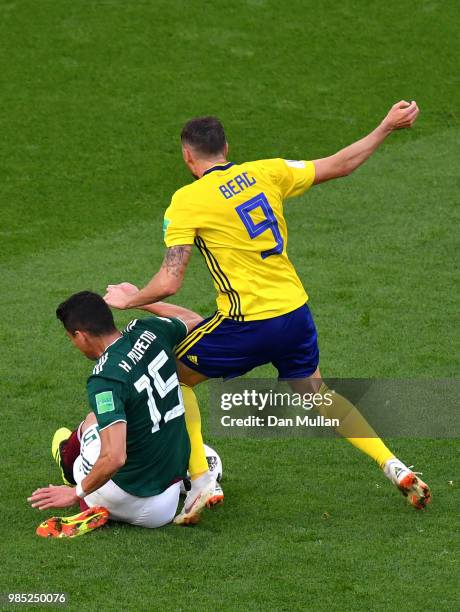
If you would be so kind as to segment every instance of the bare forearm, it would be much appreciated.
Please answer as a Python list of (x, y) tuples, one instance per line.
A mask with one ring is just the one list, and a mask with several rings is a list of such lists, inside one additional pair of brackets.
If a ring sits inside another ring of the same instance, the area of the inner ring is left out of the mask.
[(189, 333), (193, 329), (203, 320), (202, 316), (184, 307), (163, 302), (156, 302), (156, 303), (143, 306), (142, 309), (158, 316), (169, 317), (176, 317), (182, 320), (187, 326)]
[(166, 298), (175, 293), (172, 286), (166, 282), (164, 273), (161, 269), (142, 290), (141, 288), (136, 294), (129, 297), (129, 301), (127, 303), (126, 308), (131, 308), (142, 307), (147, 305), (151, 305)]
[(355, 170), (365, 162), (377, 149), (391, 132), (391, 131), (381, 124), (369, 134), (363, 138), (339, 151), (335, 155), (338, 168), (341, 175), (346, 176)]
[(117, 463), (114, 463), (108, 456), (99, 456), (88, 476), (84, 478), (81, 484), (83, 491), (87, 494), (94, 492), (108, 482), (121, 466)]
[(367, 160), (383, 142), (389, 134), (396, 130), (411, 127), (417, 118), (419, 110), (415, 102), (409, 103), (404, 100), (394, 104), (382, 122), (369, 134), (363, 138), (339, 151), (335, 154), (325, 158), (314, 160), (315, 172), (314, 184), (319, 184), (329, 180), (349, 175)]
[(191, 253), (192, 245), (183, 245), (172, 247), (167, 249), (161, 268), (158, 272), (144, 288), (130, 296), (124, 308), (131, 308), (149, 305), (162, 300), (167, 297), (173, 295), (180, 289)]

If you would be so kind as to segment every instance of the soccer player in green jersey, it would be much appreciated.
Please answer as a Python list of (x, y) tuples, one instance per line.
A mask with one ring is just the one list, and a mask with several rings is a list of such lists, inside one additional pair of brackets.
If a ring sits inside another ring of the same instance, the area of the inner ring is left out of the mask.
[(74, 471), (77, 481), (76, 487), (53, 486), (37, 489), (29, 499), (32, 506), (41, 509), (70, 506), (83, 499), (89, 507), (102, 506), (108, 509), (111, 518), (149, 527), (157, 527), (170, 522), (174, 517), (179, 500), (180, 483), (186, 475), (189, 460), (190, 446), (185, 423), (183, 401), (176, 370), (173, 347), (187, 335), (187, 323), (177, 318), (150, 317), (132, 321), (122, 333), (116, 329), (111, 311), (100, 295), (89, 292), (81, 292), (73, 295), (59, 306), (56, 315), (62, 322), (71, 341), (89, 359), (98, 360), (87, 383), (88, 397), (93, 413), (88, 416), (81, 432), (87, 447), (93, 439), (100, 437), (100, 452), (91, 470), (85, 470), (84, 459), (80, 469)]

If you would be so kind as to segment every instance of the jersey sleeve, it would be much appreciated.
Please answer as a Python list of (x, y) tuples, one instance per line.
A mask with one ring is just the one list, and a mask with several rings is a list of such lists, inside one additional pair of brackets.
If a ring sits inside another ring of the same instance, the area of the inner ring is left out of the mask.
[(174, 246), (187, 245), (193, 245), (197, 229), (195, 221), (198, 212), (193, 210), (193, 204), (189, 202), (183, 194), (176, 192), (173, 197), (170, 205), (165, 212), (163, 227), (165, 245), (169, 248)]
[(146, 327), (150, 329), (154, 332), (158, 329), (158, 321), (164, 322), (162, 328), (171, 343), (171, 348), (175, 347), (180, 342), (188, 335), (188, 328), (184, 321), (179, 318), (157, 317), (147, 317), (141, 320)]
[(272, 160), (267, 160), (267, 164), (274, 182), (279, 186), (283, 198), (292, 197), (300, 195), (306, 191), (312, 186), (315, 176), (315, 167), (313, 161), (274, 159)]
[(89, 402), (98, 422), (99, 431), (118, 422), (127, 422), (124, 403), (122, 397), (121, 388), (121, 384), (111, 380), (98, 377), (91, 377), (87, 387)]
[(177, 344), (183, 340), (187, 336), (188, 332), (188, 328), (184, 321), (178, 318), (173, 318), (168, 320), (170, 320), (174, 327), (174, 336), (175, 344)]

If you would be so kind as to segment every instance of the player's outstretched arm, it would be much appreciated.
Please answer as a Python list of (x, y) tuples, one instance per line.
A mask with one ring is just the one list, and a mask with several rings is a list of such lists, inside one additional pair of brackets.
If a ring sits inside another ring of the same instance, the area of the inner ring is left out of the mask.
[(136, 308), (157, 302), (176, 293), (181, 287), (185, 273), (186, 267), (190, 258), (192, 245), (180, 245), (171, 247), (166, 250), (165, 256), (161, 267), (158, 272), (144, 288), (129, 296), (126, 295), (124, 291), (120, 289), (120, 285), (108, 285), (106, 294), (104, 298), (107, 304), (111, 307), (121, 309)]
[(163, 302), (156, 302), (156, 303), (143, 306), (142, 309), (161, 317), (178, 318), (182, 320), (186, 325), (190, 333), (198, 324), (202, 322), (204, 318), (199, 314), (184, 307)]
[(393, 106), (378, 127), (365, 137), (331, 156), (313, 161), (315, 168), (315, 179), (313, 184), (318, 184), (329, 180), (346, 176), (353, 172), (368, 159), (386, 138), (390, 134), (397, 129), (410, 128), (418, 117), (419, 110), (415, 101), (410, 102), (400, 101)]
[[(139, 309), (149, 312), (159, 317), (177, 318), (181, 319), (187, 326), (189, 332), (193, 330), (203, 319), (203, 317), (197, 313), (187, 308), (178, 305), (166, 303), (161, 301), (152, 304), (148, 304), (144, 306), (140, 306)], [(139, 289), (134, 285), (130, 283), (124, 282), (116, 286), (126, 294), (127, 298), (138, 293)]]

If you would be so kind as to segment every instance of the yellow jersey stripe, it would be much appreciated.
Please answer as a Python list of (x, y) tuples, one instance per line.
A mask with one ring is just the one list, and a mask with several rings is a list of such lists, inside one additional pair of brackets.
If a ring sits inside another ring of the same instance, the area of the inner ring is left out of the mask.
[(189, 341), (193, 339), (199, 332), (201, 330), (208, 327), (214, 323), (217, 319), (221, 313), (216, 312), (210, 320), (205, 324), (199, 327), (194, 330), (183, 339), (176, 347), (176, 353), (181, 350), (184, 346), (188, 345)]
[[(210, 251), (202, 237), (196, 237), (195, 241), (206, 262), (211, 273), (221, 291), (227, 295), (231, 303), (231, 307), (229, 311), (229, 316), (239, 321), (244, 321), (244, 317), (241, 310), (241, 302), (239, 294), (232, 286), (229, 279), (222, 269), (215, 255)], [(219, 279), (222, 287), (220, 285), (217, 279)]]
[(197, 331), (197, 335), (193, 337), (189, 343), (179, 351), (176, 351), (176, 357), (180, 358), (197, 342), (205, 335), (213, 331), (219, 325), (225, 320), (225, 316), (218, 312), (218, 316), (213, 318), (209, 323), (213, 322), (212, 326), (207, 324), (207, 325), (200, 327)]
[(202, 238), (196, 236), (195, 242), (205, 260), (207, 266), (214, 280), (222, 293), (226, 294), (230, 302), (229, 316), (233, 316), (233, 315), (237, 308), (237, 302), (231, 288), (229, 289), (225, 282), (225, 275), (221, 275), (218, 268), (215, 264), (215, 260), (212, 259), (212, 255), (207, 248)]
[(189, 343), (181, 348), (179, 351), (176, 351), (176, 357), (181, 357), (199, 340), (206, 334), (210, 332), (218, 326), (225, 318), (225, 316), (219, 313), (219, 317), (213, 317), (212, 321), (197, 330), (197, 334), (191, 338)]

